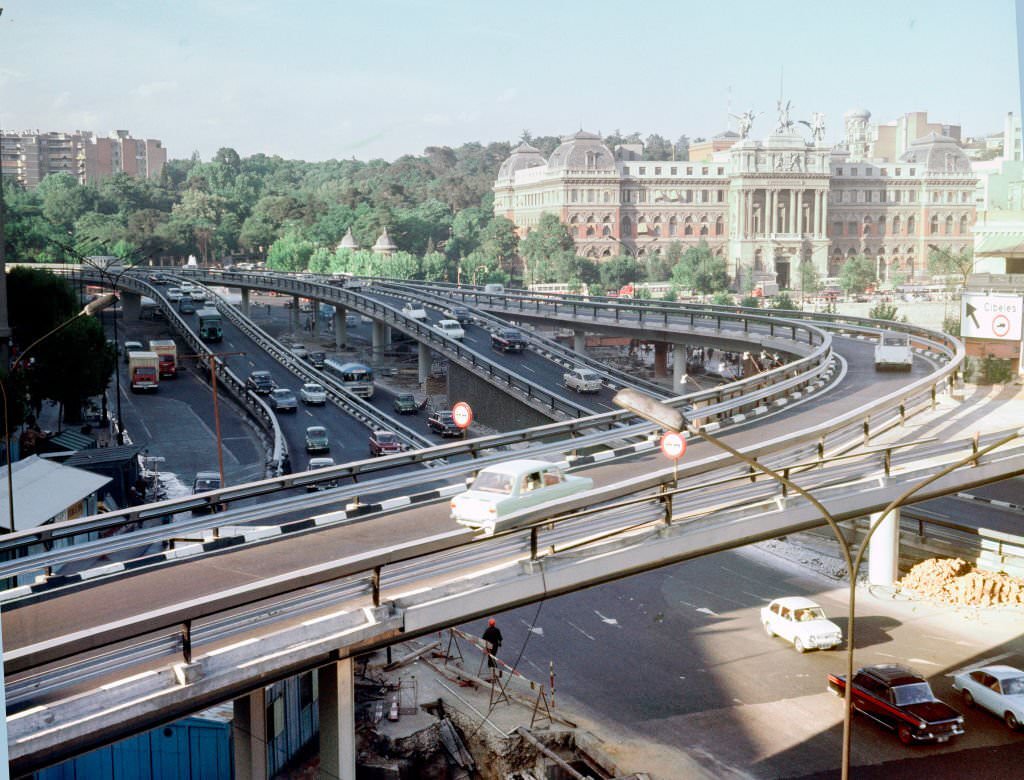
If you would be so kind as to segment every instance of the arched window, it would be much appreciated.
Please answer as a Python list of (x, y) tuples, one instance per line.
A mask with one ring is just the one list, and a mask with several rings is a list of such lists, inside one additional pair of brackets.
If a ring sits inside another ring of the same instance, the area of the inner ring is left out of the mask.
[(916, 235), (916, 220), (914, 216), (909, 216), (907, 222), (907, 236)]
[(606, 203), (610, 203), (611, 201), (611, 193), (608, 191), (604, 191), (603, 194), (603, 202)]
[(724, 233), (724, 221), (723, 217), (719, 216), (716, 220), (715, 225), (715, 236), (722, 236)]
[(693, 230), (692, 221), (691, 217), (687, 216), (684, 221), (684, 236), (693, 236)]
[(611, 250), (605, 248), (601, 254), (602, 257), (610, 257), (611, 255)]
[(587, 216), (586, 221), (589, 224), (593, 224), (595, 220), (594, 221), (594, 217), (592, 214)]
[(661, 226), (656, 224), (652, 227), (651, 232), (654, 237), (661, 237)]
[(709, 233), (707, 221), (707, 216), (702, 216), (700, 220), (700, 229), (699, 234), (702, 236), (707, 236)]
[(592, 237), (595, 235), (595, 231), (594, 227), (590, 226), (589, 225), (586, 229), (586, 237)]
[(959, 222), (959, 236), (967, 235), (968, 227), (968, 219), (967, 215), (961, 215)]
[(872, 236), (872, 221), (869, 216), (865, 216), (863, 222), (863, 236)]
[(930, 226), (930, 235), (937, 235), (939, 232), (939, 219), (937, 215), (931, 217)]
[(597, 255), (597, 250), (591, 246), (586, 252), (585, 256), (592, 259), (596, 259)]
[(898, 236), (900, 235), (901, 221), (899, 216), (894, 216), (891, 223), (892, 233), (893, 235)]
[(759, 271), (763, 270), (763, 255), (761, 249), (756, 249), (754, 256), (754, 270)]
[(602, 236), (607, 237), (611, 236), (611, 229), (610, 225), (605, 224), (602, 228)]
[(886, 229), (886, 221), (884, 216), (880, 216), (878, 220), (878, 234), (880, 237), (885, 235)]
[(669, 219), (668, 228), (668, 236), (677, 236), (677, 218), (674, 216)]
[(578, 215), (574, 214), (570, 219), (570, 224), (577, 224), (579, 220)]
[(950, 215), (945, 218), (945, 226), (944, 235), (953, 235), (953, 230), (954, 222), (953, 217)]

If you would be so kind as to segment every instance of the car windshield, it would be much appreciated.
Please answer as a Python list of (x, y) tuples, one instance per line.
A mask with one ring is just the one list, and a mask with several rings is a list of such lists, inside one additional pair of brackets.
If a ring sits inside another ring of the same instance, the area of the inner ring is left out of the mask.
[(822, 607), (807, 607), (805, 608), (797, 609), (795, 612), (795, 619), (803, 622), (815, 620), (822, 620), (827, 618)]
[(513, 483), (513, 477), (507, 474), (489, 472), (481, 472), (472, 485), (472, 489), (482, 491), (500, 494), (511, 494)]
[(195, 483), (195, 492), (204, 492), (218, 489), (220, 487), (220, 483), (219, 479), (197, 479)]
[(1007, 695), (1024, 695), (1024, 676), (1021, 677), (1009, 678), (1002, 680), (1001, 686), (1002, 684), (1003, 693)]
[(307, 430), (307, 436), (311, 438), (326, 438), (326, 430), (323, 428), (311, 428)]
[(292, 394), (290, 390), (284, 389), (279, 389), (274, 391), (274, 397), (278, 399), (287, 400), (292, 398)]
[(324, 391), (323, 387), (317, 384), (313, 383), (309, 383), (304, 385), (303, 389), (308, 392), (322, 392)]
[(895, 704), (899, 706), (903, 706), (932, 701), (934, 700), (934, 696), (928, 682), (920, 682), (904, 685), (894, 686), (892, 690)]
[(439, 421), (445, 423), (453, 422), (453, 416), (451, 412), (440, 412), (436, 415)]
[(395, 434), (391, 433), (379, 433), (375, 436), (379, 444), (397, 444), (398, 440)]
[(404, 403), (409, 403), (414, 402), (414, 396), (410, 394), (402, 394), (396, 397), (398, 401)]

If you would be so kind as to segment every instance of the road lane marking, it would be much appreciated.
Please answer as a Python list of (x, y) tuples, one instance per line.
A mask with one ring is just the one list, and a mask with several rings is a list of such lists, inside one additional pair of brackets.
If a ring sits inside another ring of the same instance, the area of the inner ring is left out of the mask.
[(617, 619), (607, 617), (603, 615), (598, 611), (594, 610), (595, 614), (601, 619), (601, 621), (609, 625), (617, 626), (619, 625)]
[(997, 655), (976, 660), (965, 666), (948, 672), (945, 676), (950, 677), (968, 670), (995, 664), (1003, 660), (1012, 655), (1012, 653), (1002, 653)]
[(934, 666), (938, 666), (938, 663), (923, 659), (911, 657), (908, 661), (914, 664), (921, 664)]
[(536, 626), (531, 624), (526, 621), (521, 619), (521, 621), (527, 628), (531, 632), (539, 636), (544, 636), (544, 632), (542, 627)]
[(710, 609), (705, 607), (699, 607), (696, 611), (712, 616), (719, 617), (718, 613), (717, 613)]
[(570, 621), (566, 621), (570, 626), (589, 639), (596, 642), (596, 638), (588, 633), (584, 630)]

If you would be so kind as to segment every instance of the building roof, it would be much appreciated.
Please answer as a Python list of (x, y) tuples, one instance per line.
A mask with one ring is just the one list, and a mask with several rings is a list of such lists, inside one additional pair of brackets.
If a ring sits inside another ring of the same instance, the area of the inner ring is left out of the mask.
[(548, 169), (593, 170), (601, 170), (614, 171), (616, 167), (613, 153), (598, 135), (581, 130), (576, 133), (562, 138), (562, 142), (554, 151), (548, 161)]
[(86, 468), (90, 465), (109, 463), (121, 463), (137, 455), (143, 448), (138, 445), (122, 445), (124, 446), (109, 447), (80, 450), (62, 462), (66, 466), (79, 466)]
[(337, 249), (358, 250), (359, 248), (358, 244), (352, 234), (351, 226), (349, 227), (338, 245)]
[(912, 142), (906, 152), (900, 157), (900, 161), (924, 165), (926, 171), (930, 173), (971, 173), (971, 164), (965, 153), (955, 139), (932, 132)]
[[(15, 529), (22, 530), (38, 527), (74, 504), (94, 493), (111, 481), (111, 478), (61, 464), (35, 456), (13, 463)], [(8, 495), (8, 484), (6, 478), (0, 481), (0, 528), (11, 529)]]
[(871, 116), (871, 112), (865, 108), (855, 108), (848, 111), (844, 114), (844, 118), (858, 118), (869, 119)]
[(994, 256), (998, 257), (1013, 256), (1024, 254), (1024, 231), (1019, 230), (994, 233), (979, 233), (975, 241), (974, 256)]
[(52, 451), (78, 451), (97, 447), (96, 440), (91, 436), (70, 430), (65, 430), (49, 438), (48, 442)]
[(372, 250), (375, 252), (397, 251), (398, 247), (390, 237), (385, 227), (375, 243)]
[(498, 181), (512, 180), (516, 171), (528, 168), (541, 166), (547, 163), (540, 150), (525, 142), (523, 142), (513, 149), (510, 155), (501, 165), (497, 176)]

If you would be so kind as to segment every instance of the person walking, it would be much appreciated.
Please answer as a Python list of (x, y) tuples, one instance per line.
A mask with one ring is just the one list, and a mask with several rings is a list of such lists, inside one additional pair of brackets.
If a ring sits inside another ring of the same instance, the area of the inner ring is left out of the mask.
[(491, 675), (501, 677), (501, 671), (496, 662), (497, 655), (503, 640), (501, 632), (497, 627), (495, 619), (491, 618), (488, 622), (488, 626), (482, 636), (487, 648), (488, 656), (488, 667), (492, 670)]

